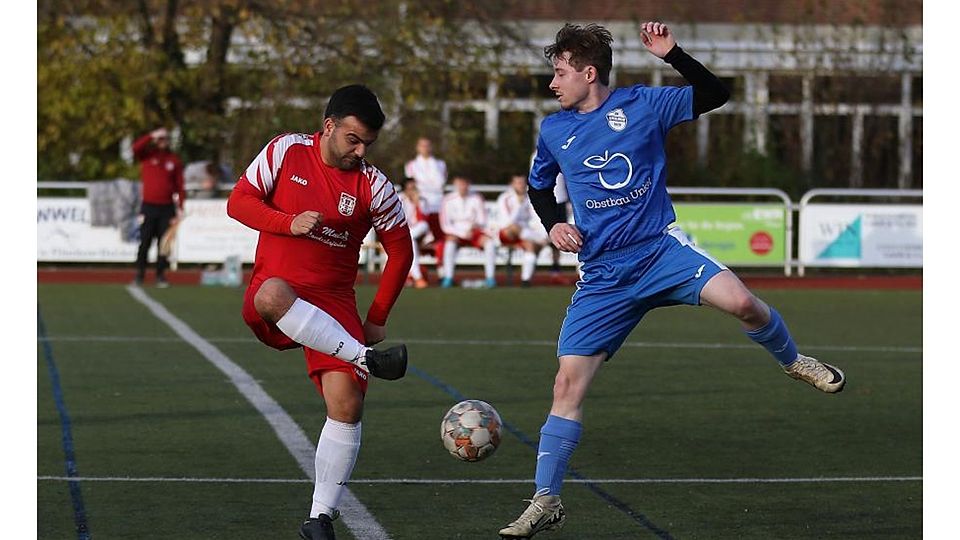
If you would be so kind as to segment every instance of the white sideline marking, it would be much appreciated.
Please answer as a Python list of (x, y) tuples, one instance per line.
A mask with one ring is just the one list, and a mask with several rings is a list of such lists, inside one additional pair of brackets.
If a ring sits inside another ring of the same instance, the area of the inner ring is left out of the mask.
[[(796, 483), (891, 482), (908, 482), (923, 481), (923, 476), (875, 476), (873, 477), (821, 477), (799, 478), (647, 478), (625, 479), (564, 479), (566, 484), (749, 484)], [(294, 483), (312, 483), (307, 479), (260, 478), (203, 478), (181, 477), (86, 477), (38, 476), (38, 481), (126, 482), (163, 483), (277, 483), (281, 484)], [(440, 479), (400, 478), (398, 479), (352, 479), (349, 483), (360, 484), (415, 484), (428, 485), (451, 484), (531, 484), (534, 479)]]
[[(494, 346), (556, 346), (556, 341), (536, 340), (467, 340), (445, 339), (417, 339), (391, 338), (391, 341), (401, 342), (406, 344), (433, 345)], [(739, 350), (758, 349), (758, 345), (750, 343), (735, 344), (727, 343), (667, 342), (625, 342), (622, 347), (643, 348), (719, 349), (735, 349)], [(903, 353), (923, 353), (923, 347), (893, 346), (880, 346), (804, 345), (803, 350), (833, 352), (880, 352)], [(54, 336), (45, 338), (52, 342), (169, 342), (180, 341), (175, 338), (140, 336)], [(257, 342), (251, 338), (219, 337), (206, 340), (212, 343), (238, 343)]]
[[(167, 324), (178, 336), (196, 349), (216, 367), (226, 374), (239, 391), (264, 417), (274, 430), (280, 440), (293, 456), (312, 484), (315, 477), (315, 459), (316, 447), (306, 435), (302, 429), (289, 415), (249, 374), (213, 345), (204, 339), (185, 323), (175, 316), (161, 304), (148, 296), (140, 287), (128, 286), (127, 290), (138, 301), (146, 306), (155, 316)], [(389, 535), (369, 511), (346, 487), (342, 495), (341, 511), (344, 523), (355, 537), (364, 539), (389, 540)]]

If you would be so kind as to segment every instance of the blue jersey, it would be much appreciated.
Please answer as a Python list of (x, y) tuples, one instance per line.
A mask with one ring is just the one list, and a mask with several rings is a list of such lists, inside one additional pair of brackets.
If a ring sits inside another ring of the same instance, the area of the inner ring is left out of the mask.
[(666, 187), (665, 137), (669, 129), (682, 122), (693, 119), (692, 87), (650, 87), (638, 86), (615, 89), (599, 108), (587, 114), (565, 109), (550, 115), (542, 121), (536, 152), (528, 183), (535, 189), (553, 188), (558, 172), (564, 175), (576, 225), (585, 238), (578, 258), (585, 262), (606, 251), (659, 240), (667, 226), (675, 221), (675, 214)]

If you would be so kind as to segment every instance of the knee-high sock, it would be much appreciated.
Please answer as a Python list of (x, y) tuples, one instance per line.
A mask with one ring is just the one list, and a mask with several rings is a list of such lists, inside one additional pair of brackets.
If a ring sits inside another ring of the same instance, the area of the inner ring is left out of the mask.
[(347, 332), (341, 324), (323, 310), (299, 298), (276, 324), (281, 331), (296, 342), (309, 348), (352, 363), (366, 353), (367, 348)]
[(444, 279), (453, 279), (458, 246), (455, 240), (446, 240), (444, 244), (443, 253), (443, 257)]
[(496, 261), (496, 246), (492, 240), (488, 240), (484, 245), (484, 255), (485, 253), (484, 267), (485, 277), (487, 280), (494, 279), (495, 275)]
[(528, 281), (531, 279), (534, 272), (537, 260), (537, 253), (533, 252), (524, 252), (521, 265), (521, 281)]
[(319, 439), (315, 458), (316, 480), (309, 517), (318, 517), (321, 512), (333, 518), (345, 485), (349, 479), (355, 464), (360, 446), (361, 436), (361, 423), (349, 424), (327, 418)]
[(774, 308), (770, 306), (770, 321), (763, 327), (746, 332), (748, 337), (768, 350), (782, 366), (787, 366), (793, 363), (798, 353), (797, 347), (791, 336), (785, 323), (779, 314)]
[(549, 415), (541, 430), (535, 479), (537, 493), (556, 496), (560, 494), (565, 473), (569, 460), (579, 441), (583, 426), (580, 422), (553, 415)]

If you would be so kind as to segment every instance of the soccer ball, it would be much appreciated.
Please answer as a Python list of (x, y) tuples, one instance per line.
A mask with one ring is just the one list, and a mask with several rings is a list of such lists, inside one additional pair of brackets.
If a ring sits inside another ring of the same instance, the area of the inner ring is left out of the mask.
[(441, 438), (444, 445), (451, 455), (460, 460), (471, 462), (480, 461), (492, 455), (500, 443), (502, 422), (498, 412), (488, 403), (478, 400), (465, 400), (455, 405), (445, 414), (441, 423)]

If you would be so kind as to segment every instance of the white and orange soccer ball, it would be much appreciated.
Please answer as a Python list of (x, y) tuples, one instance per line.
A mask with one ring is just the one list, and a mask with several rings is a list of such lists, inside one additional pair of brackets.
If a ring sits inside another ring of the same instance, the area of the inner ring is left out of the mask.
[(497, 411), (488, 403), (478, 400), (465, 400), (455, 405), (445, 414), (441, 423), (441, 438), (445, 448), (456, 458), (463, 461), (474, 462), (483, 460), (492, 455), (499, 445), (501, 440), (502, 421)]

